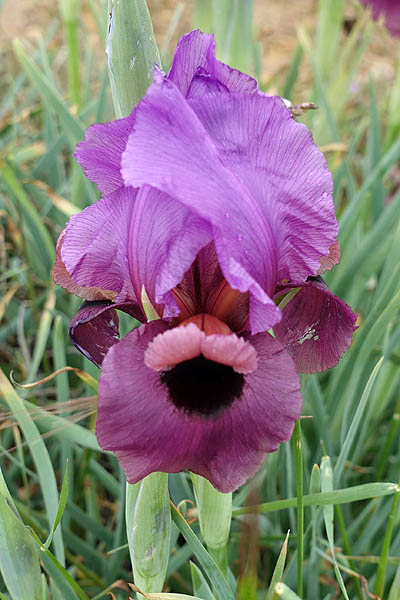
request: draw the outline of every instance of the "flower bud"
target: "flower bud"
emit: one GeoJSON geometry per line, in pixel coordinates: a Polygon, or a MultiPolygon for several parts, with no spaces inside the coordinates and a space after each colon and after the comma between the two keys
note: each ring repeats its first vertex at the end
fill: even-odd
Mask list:
{"type": "Polygon", "coordinates": [[[198,475],[191,473],[197,508],[198,506],[200,530],[208,549],[224,573],[226,570],[226,546],[228,541],[231,523],[232,507],[232,493],[222,493],[216,490],[208,480],[198,475]]]}
{"type": "Polygon", "coordinates": [[[155,472],[145,478],[139,483],[133,485],[127,484],[126,507],[126,527],[135,585],[145,592],[157,592],[162,590],[167,568],[170,550],[170,538],[171,520],[168,487],[168,477],[166,473],[155,472]]]}

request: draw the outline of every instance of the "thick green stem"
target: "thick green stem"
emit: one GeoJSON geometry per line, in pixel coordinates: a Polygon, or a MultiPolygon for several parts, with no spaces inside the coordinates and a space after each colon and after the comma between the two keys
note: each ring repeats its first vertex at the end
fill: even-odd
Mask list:
{"type": "Polygon", "coordinates": [[[227,546],[230,530],[232,511],[232,493],[227,494],[217,491],[208,480],[198,475],[192,474],[193,485],[199,516],[200,529],[209,551],[225,577],[227,576],[228,563],[227,546]]]}
{"type": "Polygon", "coordinates": [[[168,474],[156,472],[146,477],[139,483],[133,485],[127,484],[126,505],[126,527],[135,585],[144,592],[161,592],[164,581],[168,563],[170,548],[170,540],[171,518],[168,485],[168,474]]]}

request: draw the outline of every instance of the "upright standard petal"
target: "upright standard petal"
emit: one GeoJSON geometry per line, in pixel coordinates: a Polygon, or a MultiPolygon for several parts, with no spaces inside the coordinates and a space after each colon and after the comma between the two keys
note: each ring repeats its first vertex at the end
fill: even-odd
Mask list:
{"type": "Polygon", "coordinates": [[[218,91],[241,92],[257,92],[257,81],[251,77],[215,59],[215,43],[213,35],[204,33],[199,30],[195,30],[183,36],[178,43],[168,78],[175,84],[184,96],[191,97],[203,93],[218,91]]]}
{"type": "Polygon", "coordinates": [[[280,443],[289,439],[301,406],[298,377],[293,362],[277,341],[267,334],[261,334],[245,339],[253,346],[258,356],[258,367],[248,375],[235,374],[243,383],[237,389],[238,394],[229,407],[216,415],[191,413],[174,405],[163,375],[144,364],[144,353],[156,335],[166,331],[167,327],[163,322],[154,322],[133,331],[111,349],[104,360],[100,379],[97,434],[101,447],[114,452],[125,470],[129,482],[135,482],[154,471],[178,472],[189,469],[209,479],[218,490],[225,492],[235,489],[257,470],[264,460],[265,453],[275,451],[280,443]]]}
{"type": "Polygon", "coordinates": [[[336,365],[350,344],[354,330],[357,316],[348,305],[332,293],[321,277],[314,277],[304,284],[299,291],[283,310],[282,320],[274,329],[276,337],[291,355],[299,372],[308,373],[323,371],[336,365]]]}
{"type": "Polygon", "coordinates": [[[277,253],[277,282],[285,280],[305,280],[309,275],[317,273],[322,256],[327,256],[337,237],[337,225],[332,194],[333,182],[324,157],[314,143],[310,132],[306,127],[293,119],[280,98],[262,95],[228,94],[215,94],[200,98],[189,100],[190,106],[195,112],[214,144],[223,163],[234,172],[258,204],[264,219],[272,227],[277,253]]]}
{"type": "Polygon", "coordinates": [[[108,195],[124,185],[120,171],[121,161],[121,156],[125,148],[130,133],[131,133],[134,122],[134,116],[135,110],[128,117],[104,124],[101,123],[90,126],[86,131],[84,140],[78,144],[73,155],[82,167],[85,174],[90,180],[96,183],[102,195],[108,195]]]}
{"type": "Polygon", "coordinates": [[[134,133],[130,136],[122,161],[122,173],[127,185],[140,186],[148,184],[158,188],[186,206],[212,225],[216,250],[222,271],[229,284],[242,292],[250,291],[250,321],[253,332],[265,330],[278,321],[281,315],[271,300],[276,280],[276,246],[270,223],[264,217],[261,207],[251,195],[246,187],[225,164],[211,137],[176,87],[165,79],[159,78],[137,109],[134,133]]]}

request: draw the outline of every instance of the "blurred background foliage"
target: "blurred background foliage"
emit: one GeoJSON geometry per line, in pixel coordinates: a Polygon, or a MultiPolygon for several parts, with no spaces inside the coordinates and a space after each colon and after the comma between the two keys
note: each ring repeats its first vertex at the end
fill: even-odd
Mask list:
{"type": "MultiPolygon", "coordinates": [[[[392,39],[381,24],[374,24],[357,0],[260,1],[208,0],[188,1],[148,0],[163,67],[168,70],[177,39],[195,26],[215,32],[218,57],[256,76],[262,91],[282,95],[296,104],[315,102],[319,108],[300,117],[311,129],[333,172],[342,256],[341,264],[326,277],[327,283],[358,312],[360,325],[351,348],[337,367],[321,375],[303,376],[302,447],[305,515],[304,536],[297,526],[296,498],[296,470],[290,442],[268,457],[258,476],[235,493],[229,553],[229,584],[239,599],[290,597],[299,586],[298,567],[303,573],[304,598],[400,598],[400,532],[397,483],[400,475],[400,184],[400,41],[392,39]],[[244,516],[238,507],[260,505],[252,516],[244,516]],[[271,580],[285,582],[272,593],[271,580]]],[[[9,376],[26,385],[68,365],[98,378],[98,371],[74,349],[68,338],[68,323],[81,302],[51,283],[56,239],[68,218],[99,198],[96,188],[84,176],[70,154],[89,124],[114,118],[105,51],[108,11],[105,1],[0,0],[0,354],[1,448],[0,511],[0,567],[5,582],[0,585],[0,598],[81,599],[106,597],[110,588],[117,599],[128,599],[132,577],[124,523],[125,479],[115,458],[100,452],[93,431],[93,381],[79,372],[68,371],[36,388],[20,389],[11,386],[9,376]],[[38,569],[38,547],[43,571],[38,569]]],[[[218,578],[201,541],[191,485],[187,473],[169,476],[171,498],[175,504],[188,499],[182,510],[193,523],[194,539],[185,523],[174,517],[166,589],[208,600],[218,596],[218,578]]],[[[125,332],[130,325],[122,314],[121,326],[125,332]]]]}

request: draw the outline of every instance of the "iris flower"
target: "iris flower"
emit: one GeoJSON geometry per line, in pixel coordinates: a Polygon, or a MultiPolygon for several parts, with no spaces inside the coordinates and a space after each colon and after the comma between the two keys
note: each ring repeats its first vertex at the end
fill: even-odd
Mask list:
{"type": "Polygon", "coordinates": [[[392,36],[400,37],[400,4],[399,0],[361,0],[362,4],[371,7],[373,19],[376,20],[383,15],[385,22],[385,24],[392,36]]]}
{"type": "Polygon", "coordinates": [[[106,124],[92,125],[74,153],[87,176],[98,185],[103,198],[70,219],[58,242],[55,281],[87,301],[72,320],[70,332],[75,345],[100,368],[97,434],[101,448],[115,452],[131,484],[154,471],[177,472],[188,469],[205,477],[224,493],[236,488],[259,469],[267,454],[289,439],[301,408],[298,372],[321,371],[335,365],[351,341],[356,315],[326,287],[319,275],[339,261],[331,174],[307,127],[296,122],[280,98],[261,94],[254,79],[214,59],[214,37],[195,31],[180,39],[168,77],[156,67],[153,85],[129,117],[106,124]],[[144,323],[119,340],[117,308],[144,323]],[[150,304],[156,312],[159,320],[146,322],[150,304]]]}

